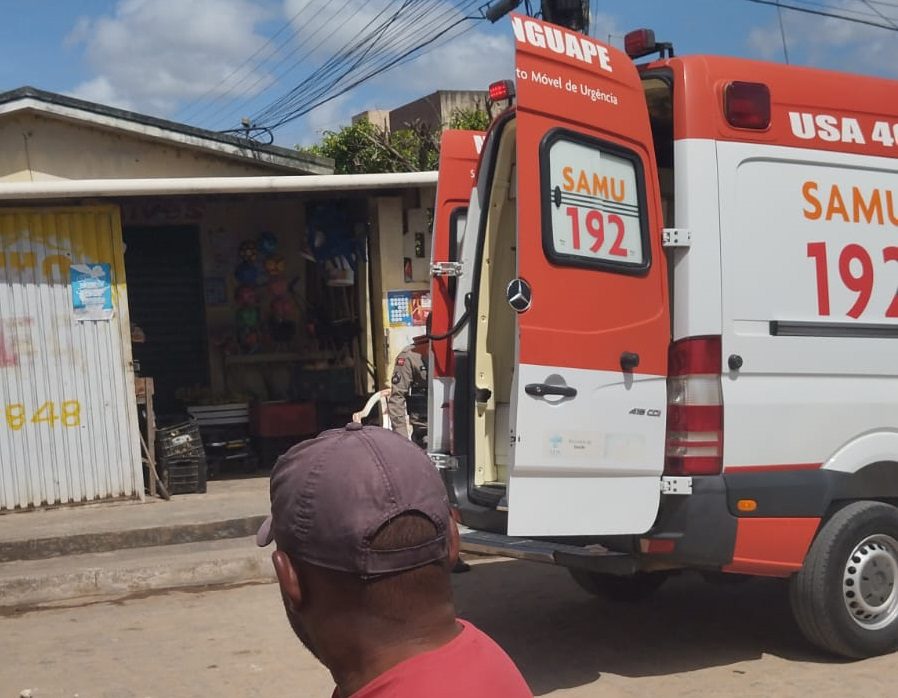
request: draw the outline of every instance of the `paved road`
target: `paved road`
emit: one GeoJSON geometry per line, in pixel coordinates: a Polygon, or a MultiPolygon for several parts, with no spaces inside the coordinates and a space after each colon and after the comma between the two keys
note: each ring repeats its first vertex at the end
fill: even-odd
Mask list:
{"type": "MultiPolygon", "coordinates": [[[[485,561],[456,579],[459,612],[495,637],[516,660],[537,695],[615,698],[626,696],[735,696],[823,698],[848,695],[895,696],[898,655],[853,663],[836,662],[809,649],[791,622],[783,583],[766,579],[734,587],[713,586],[690,574],[671,581],[649,601],[637,606],[612,605],[590,597],[576,587],[563,570],[523,562],[485,561]]],[[[165,593],[139,598],[33,611],[0,618],[0,696],[5,698],[31,688],[34,697],[157,698],[255,696],[329,698],[332,685],[329,676],[293,638],[282,615],[276,585],[266,584],[234,588],[165,593]]]]}

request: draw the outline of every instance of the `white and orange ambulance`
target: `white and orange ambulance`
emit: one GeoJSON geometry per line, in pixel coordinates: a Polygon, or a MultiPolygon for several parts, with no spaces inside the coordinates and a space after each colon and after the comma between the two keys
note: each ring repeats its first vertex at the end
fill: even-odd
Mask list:
{"type": "Polygon", "coordinates": [[[457,265],[434,264],[435,314],[440,285],[455,278],[454,307],[441,329],[466,316],[451,339],[452,368],[432,393],[431,417],[450,404],[451,418],[431,420],[432,455],[467,528],[464,547],[563,565],[591,592],[632,599],[652,591],[676,568],[790,578],[795,617],[810,641],[837,654],[859,658],[898,648],[898,114],[898,82],[724,57],[676,57],[646,29],[627,36],[627,52],[523,15],[511,16],[516,48],[516,80],[490,88],[496,98],[514,95],[514,103],[493,122],[484,142],[457,265]],[[632,59],[656,53],[662,57],[636,67],[632,59]]]}

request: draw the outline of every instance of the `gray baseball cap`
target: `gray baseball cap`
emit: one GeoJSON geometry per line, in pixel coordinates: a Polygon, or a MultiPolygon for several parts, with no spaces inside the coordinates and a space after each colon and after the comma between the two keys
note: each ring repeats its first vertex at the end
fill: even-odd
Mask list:
{"type": "Polygon", "coordinates": [[[272,471],[270,481],[271,513],[257,533],[257,545],[265,546],[276,540],[279,548],[298,559],[326,568],[369,577],[409,570],[447,558],[450,524],[454,526],[445,489],[436,469],[423,451],[406,438],[384,428],[351,423],[344,428],[326,431],[316,438],[296,445],[279,458],[272,471]],[[433,523],[437,533],[433,539],[413,547],[390,550],[371,549],[370,542],[383,526],[399,515],[410,511],[423,515],[433,523]]]}

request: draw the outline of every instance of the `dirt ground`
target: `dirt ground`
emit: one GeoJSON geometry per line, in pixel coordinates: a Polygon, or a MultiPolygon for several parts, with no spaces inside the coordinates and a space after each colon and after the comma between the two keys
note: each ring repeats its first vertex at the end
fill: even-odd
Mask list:
{"type": "MultiPolygon", "coordinates": [[[[581,591],[561,569],[529,563],[498,560],[478,562],[471,573],[455,577],[459,613],[492,635],[519,665],[536,695],[614,698],[626,696],[796,696],[822,698],[850,695],[895,696],[898,655],[857,662],[840,662],[808,647],[791,620],[784,583],[764,579],[737,586],[714,586],[691,574],[670,581],[650,600],[634,606],[602,602],[581,591]]],[[[166,698],[221,696],[329,697],[333,686],[329,676],[292,636],[283,615],[276,585],[262,584],[232,588],[174,592],[22,612],[0,618],[0,698],[15,697],[28,688],[34,697],[166,698]]]]}

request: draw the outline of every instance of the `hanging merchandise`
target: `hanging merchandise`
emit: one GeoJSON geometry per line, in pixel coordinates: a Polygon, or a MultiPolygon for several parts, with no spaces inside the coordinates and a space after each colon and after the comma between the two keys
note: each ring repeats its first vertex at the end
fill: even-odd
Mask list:
{"type": "Polygon", "coordinates": [[[260,234],[256,244],[258,250],[263,256],[268,257],[272,256],[277,251],[278,243],[277,237],[272,233],[268,231],[265,231],[260,234]]]}
{"type": "Polygon", "coordinates": [[[282,277],[269,278],[267,289],[270,297],[275,298],[288,295],[288,285],[286,280],[282,277]]]}
{"type": "Polygon", "coordinates": [[[238,265],[234,271],[234,275],[237,281],[241,284],[249,286],[258,286],[261,276],[259,268],[254,263],[247,261],[243,261],[238,265]]]}
{"type": "Polygon", "coordinates": [[[258,298],[256,290],[253,286],[241,285],[235,290],[235,301],[239,308],[245,308],[255,306],[258,302],[258,298]]]}
{"type": "Polygon", "coordinates": [[[346,205],[341,202],[331,201],[309,205],[307,213],[308,228],[307,235],[310,252],[318,263],[322,264],[327,278],[327,286],[346,286],[354,284],[354,270],[363,250],[362,241],[354,232],[348,214],[346,205]]]}
{"type": "Polygon", "coordinates": [[[245,240],[240,244],[238,252],[241,259],[245,262],[253,263],[256,259],[258,250],[256,242],[252,240],[245,240]]]}
{"type": "Polygon", "coordinates": [[[285,271],[286,265],[284,258],[279,255],[271,255],[264,262],[264,269],[269,278],[281,276],[285,271]]]}
{"type": "Polygon", "coordinates": [[[245,307],[239,309],[236,314],[238,329],[256,328],[259,324],[260,320],[260,312],[258,307],[245,307]]]}

